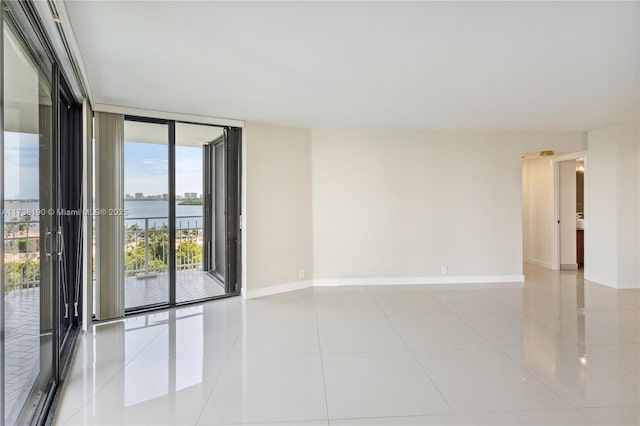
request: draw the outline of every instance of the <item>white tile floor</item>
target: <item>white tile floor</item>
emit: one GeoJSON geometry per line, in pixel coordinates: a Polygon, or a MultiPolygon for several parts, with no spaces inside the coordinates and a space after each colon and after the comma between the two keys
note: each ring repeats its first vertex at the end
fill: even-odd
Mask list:
{"type": "Polygon", "coordinates": [[[56,418],[57,424],[188,424],[395,425],[640,425],[640,291],[617,291],[583,281],[577,273],[558,273],[527,266],[525,287],[473,286],[442,287],[424,286],[333,288],[312,289],[246,301],[240,298],[220,300],[191,307],[138,316],[97,326],[81,339],[56,418]]]}

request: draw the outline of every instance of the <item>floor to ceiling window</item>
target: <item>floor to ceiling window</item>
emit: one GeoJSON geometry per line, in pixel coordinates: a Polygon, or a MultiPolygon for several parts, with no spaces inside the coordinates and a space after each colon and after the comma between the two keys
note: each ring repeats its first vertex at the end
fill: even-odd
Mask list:
{"type": "Polygon", "coordinates": [[[17,2],[2,2],[2,95],[1,110],[3,126],[0,149],[2,183],[0,201],[3,207],[0,224],[3,241],[0,251],[3,261],[0,265],[3,296],[0,302],[0,425],[40,423],[44,421],[73,346],[81,311],[78,263],[81,259],[77,246],[82,219],[81,215],[71,213],[79,208],[78,186],[82,169],[78,162],[80,153],[78,116],[80,108],[53,59],[33,27],[33,18],[25,4],[17,2]]]}
{"type": "Polygon", "coordinates": [[[129,312],[239,294],[239,219],[240,129],[127,116],[125,120],[124,137],[125,232],[124,245],[125,267],[125,311],[129,312]]]}
{"type": "Polygon", "coordinates": [[[125,188],[125,209],[128,214],[124,217],[125,227],[125,309],[129,310],[169,304],[169,193],[168,156],[168,124],[126,120],[124,128],[125,188]]]}
{"type": "Polygon", "coordinates": [[[224,168],[215,169],[211,159],[211,148],[216,144],[222,146],[224,142],[224,132],[222,128],[182,123],[176,123],[175,172],[176,200],[176,299],[178,303],[204,299],[225,294],[224,273],[221,268],[224,263],[224,225],[223,220],[224,200],[223,195],[224,168]],[[209,259],[216,259],[217,254],[219,268],[209,259]]]}
{"type": "Polygon", "coordinates": [[[47,116],[51,114],[51,76],[44,71],[51,65],[39,66],[20,39],[12,24],[6,21],[4,28],[4,109],[3,113],[4,129],[4,300],[4,424],[17,424],[22,417],[21,413],[28,403],[37,405],[40,396],[45,392],[51,372],[53,359],[52,345],[52,265],[44,250],[43,237],[48,237],[53,227],[51,215],[41,214],[41,209],[47,210],[53,206],[53,181],[46,178],[51,172],[48,162],[52,149],[50,120],[47,116]]]}

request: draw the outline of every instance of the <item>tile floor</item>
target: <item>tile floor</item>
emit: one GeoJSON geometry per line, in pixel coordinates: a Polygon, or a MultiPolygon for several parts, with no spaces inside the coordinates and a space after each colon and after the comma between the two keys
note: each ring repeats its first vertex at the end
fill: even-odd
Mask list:
{"type": "Polygon", "coordinates": [[[56,417],[57,424],[160,424],[209,425],[230,424],[353,425],[639,425],[640,417],[640,291],[610,289],[583,281],[579,273],[548,271],[527,265],[525,286],[383,286],[309,289],[246,301],[240,298],[225,299],[190,307],[136,316],[98,326],[82,337],[56,417]]]}

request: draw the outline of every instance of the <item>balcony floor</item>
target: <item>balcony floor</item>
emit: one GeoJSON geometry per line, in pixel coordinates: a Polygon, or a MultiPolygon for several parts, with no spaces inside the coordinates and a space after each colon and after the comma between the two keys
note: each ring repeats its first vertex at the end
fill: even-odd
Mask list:
{"type": "MultiPolygon", "coordinates": [[[[154,278],[140,279],[136,277],[125,277],[125,309],[129,309],[144,306],[156,304],[167,303],[169,296],[169,273],[160,273],[154,278]]],[[[191,269],[176,272],[176,300],[178,303],[209,298],[226,294],[224,288],[207,273],[198,269],[191,269]]]]}
{"type": "Polygon", "coordinates": [[[39,288],[16,289],[5,295],[5,400],[7,415],[7,424],[13,424],[21,408],[22,403],[36,380],[40,364],[40,332],[39,327],[40,293],[39,288]]]}

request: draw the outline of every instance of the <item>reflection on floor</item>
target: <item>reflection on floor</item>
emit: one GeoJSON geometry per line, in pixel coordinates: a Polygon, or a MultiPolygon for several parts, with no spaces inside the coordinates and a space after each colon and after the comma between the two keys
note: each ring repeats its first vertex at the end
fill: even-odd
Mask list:
{"type": "MultiPolygon", "coordinates": [[[[169,273],[161,273],[153,278],[141,279],[134,277],[129,277],[125,278],[125,309],[161,303],[167,303],[169,299],[169,273]]],[[[179,302],[204,299],[225,294],[224,288],[207,273],[197,269],[191,269],[176,272],[176,300],[179,302]]]]}
{"type": "Polygon", "coordinates": [[[238,297],[129,318],[98,326],[82,337],[57,416],[58,424],[218,424],[299,422],[305,425],[488,424],[640,424],[640,290],[615,290],[585,282],[574,272],[554,272],[527,266],[525,288],[501,286],[383,286],[310,289],[245,301],[238,297]]]}
{"type": "Polygon", "coordinates": [[[17,289],[5,294],[5,404],[6,409],[5,424],[14,424],[17,417],[28,394],[36,380],[39,369],[40,357],[40,326],[39,319],[40,305],[39,288],[30,288],[26,289],[17,289]]]}

